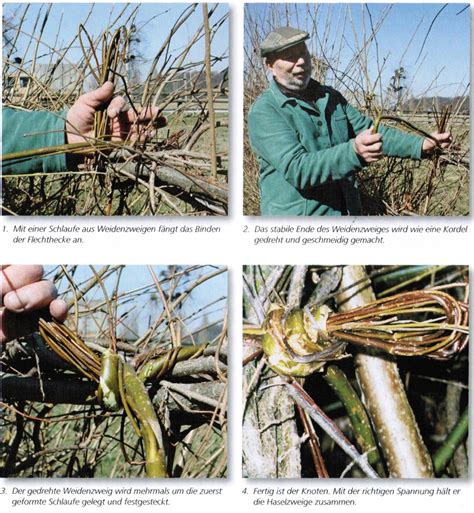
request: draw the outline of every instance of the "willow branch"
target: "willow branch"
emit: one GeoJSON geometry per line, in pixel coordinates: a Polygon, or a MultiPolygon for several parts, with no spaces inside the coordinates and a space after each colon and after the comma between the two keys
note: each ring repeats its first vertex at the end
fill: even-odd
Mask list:
{"type": "Polygon", "coordinates": [[[335,365],[329,365],[326,370],[323,377],[342,402],[350,419],[357,443],[361,451],[366,454],[370,463],[381,477],[385,475],[383,464],[377,446],[368,415],[359,397],[345,374],[340,368],[335,365]]]}
{"type": "Polygon", "coordinates": [[[440,474],[445,468],[451,460],[457,448],[467,436],[469,424],[469,416],[468,409],[467,406],[459,420],[451,432],[447,437],[440,448],[436,452],[433,457],[433,462],[435,473],[440,474]]]}
{"type": "Polygon", "coordinates": [[[217,177],[217,161],[216,138],[215,116],[214,105],[214,98],[212,84],[211,53],[211,34],[210,32],[208,6],[206,2],[202,4],[205,44],[205,60],[206,82],[207,91],[208,109],[210,131],[211,169],[211,175],[215,180],[217,177]]]}

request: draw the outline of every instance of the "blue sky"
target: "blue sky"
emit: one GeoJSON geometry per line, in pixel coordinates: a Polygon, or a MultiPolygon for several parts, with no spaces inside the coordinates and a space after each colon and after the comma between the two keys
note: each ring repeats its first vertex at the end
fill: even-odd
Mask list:
{"type": "MultiPolygon", "coordinates": [[[[119,309],[119,316],[126,312],[131,312],[125,323],[136,326],[141,334],[148,328],[150,317],[155,321],[162,311],[162,303],[147,266],[128,265],[123,268],[118,287],[119,294],[146,287],[147,289],[138,291],[134,296],[129,298],[119,309]],[[152,295],[158,299],[153,306],[152,295]]],[[[183,303],[184,307],[178,312],[182,319],[194,313],[199,312],[193,319],[185,322],[186,326],[193,330],[202,326],[205,314],[208,322],[222,320],[226,304],[226,300],[218,301],[222,297],[227,298],[228,292],[227,273],[224,272],[203,283],[194,289],[192,293],[183,303]]],[[[199,276],[207,275],[222,266],[192,266],[197,269],[183,277],[177,290],[181,293],[193,281],[199,276]]],[[[80,265],[74,276],[75,283],[80,284],[91,278],[93,274],[90,266],[80,265]]],[[[104,296],[100,287],[96,286],[85,296],[88,302],[103,302],[104,296]]],[[[111,296],[116,286],[117,272],[103,281],[108,295],[111,296]]],[[[154,271],[160,282],[167,273],[167,266],[153,266],[154,271]]],[[[45,266],[45,274],[49,280],[58,270],[58,266],[45,266]]],[[[64,278],[57,286],[60,294],[70,290],[68,283],[64,278]]],[[[163,282],[162,286],[165,293],[168,288],[168,282],[163,282]]],[[[98,265],[94,267],[97,273],[103,266],[98,265]]],[[[70,316],[74,314],[74,309],[70,309],[70,316]]],[[[123,335],[119,327],[117,335],[123,335]]],[[[66,299],[72,298],[69,292],[66,299]]],[[[85,305],[80,302],[81,309],[85,305]]],[[[70,270],[72,266],[66,266],[70,270]]],[[[183,266],[187,268],[191,266],[183,266]]]]}
{"type": "MultiPolygon", "coordinates": [[[[140,34],[141,43],[140,50],[148,60],[152,59],[169,33],[173,25],[181,14],[190,4],[183,3],[179,4],[153,3],[130,4],[110,3],[95,4],[87,3],[54,3],[42,37],[42,40],[56,49],[65,47],[74,37],[78,32],[79,24],[84,22],[91,8],[94,9],[85,26],[92,37],[97,36],[108,24],[110,20],[115,18],[125,9],[124,13],[114,27],[124,24],[137,6],[139,7],[136,19],[136,26],[141,27],[140,34]],[[61,22],[61,31],[57,40],[57,28],[61,22]]],[[[185,24],[179,29],[173,39],[172,51],[177,52],[184,48],[202,22],[202,10],[199,4],[193,14],[185,24]]],[[[228,54],[229,43],[228,28],[228,22],[220,28],[215,37],[213,45],[213,54],[218,56],[228,54]]],[[[43,21],[47,4],[30,4],[24,27],[25,31],[31,33],[39,12],[43,21]]],[[[7,17],[12,13],[16,13],[17,21],[27,4],[4,4],[4,13],[7,17]]],[[[187,62],[202,61],[203,57],[203,38],[189,54],[187,62]]],[[[82,56],[82,52],[77,41],[68,53],[68,59],[72,62],[77,62],[82,56]]],[[[211,19],[216,21],[228,12],[228,5],[220,4],[211,19]]],[[[224,68],[228,65],[225,61],[216,66],[216,71],[224,68]]],[[[21,54],[25,49],[25,43],[20,42],[19,49],[21,54]]],[[[45,53],[47,47],[42,47],[40,52],[45,53]]],[[[40,22],[35,32],[38,34],[40,22]]]]}
{"type": "MultiPolygon", "coordinates": [[[[469,81],[470,57],[470,10],[466,9],[460,13],[467,4],[449,4],[437,18],[430,32],[429,27],[436,14],[444,4],[409,4],[333,4],[317,4],[316,24],[318,37],[325,40],[324,47],[331,63],[340,50],[341,59],[338,68],[344,70],[357,45],[363,39],[364,27],[367,35],[371,33],[371,27],[368,8],[374,25],[380,20],[383,12],[387,9],[387,14],[378,33],[377,39],[379,62],[386,60],[382,76],[384,84],[388,84],[393,73],[400,65],[404,67],[407,78],[406,83],[411,84],[415,96],[423,93],[428,88],[437,94],[450,96],[463,93],[469,81]]],[[[272,17],[280,20],[281,24],[286,24],[287,20],[294,26],[298,26],[310,32],[314,24],[312,17],[316,4],[313,4],[311,13],[306,12],[307,4],[280,4],[280,16],[275,16],[274,9],[267,4],[247,4],[246,8],[252,19],[258,18],[268,24],[272,17]],[[289,18],[285,16],[285,5],[291,5],[289,18]]],[[[377,73],[376,45],[374,43],[368,56],[370,76],[374,77],[377,73]]],[[[309,45],[314,50],[321,54],[321,45],[314,40],[309,45]]],[[[265,32],[270,30],[267,24],[265,32]]]]}

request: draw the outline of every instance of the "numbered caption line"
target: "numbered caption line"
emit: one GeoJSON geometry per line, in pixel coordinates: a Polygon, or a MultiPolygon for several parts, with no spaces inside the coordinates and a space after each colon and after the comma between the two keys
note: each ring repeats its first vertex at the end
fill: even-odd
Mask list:
{"type": "Polygon", "coordinates": [[[4,487],[0,491],[3,491],[3,495],[10,495],[10,504],[12,508],[23,507],[57,507],[98,508],[106,506],[117,506],[138,508],[164,506],[172,506],[175,498],[195,498],[199,496],[206,501],[213,497],[221,496],[223,492],[223,488],[193,487],[179,487],[175,488],[163,487],[122,487],[118,488],[106,487],[97,487],[93,488],[83,487],[52,487],[24,488],[14,487],[10,490],[4,487]]]}
{"type": "Polygon", "coordinates": [[[82,244],[86,243],[89,236],[100,235],[106,236],[111,235],[139,235],[150,236],[155,235],[174,236],[178,234],[216,234],[221,233],[221,227],[212,225],[159,225],[155,226],[141,225],[132,226],[110,225],[33,225],[15,224],[10,226],[3,225],[3,233],[10,235],[10,242],[13,244],[82,244]]]}
{"type": "Polygon", "coordinates": [[[378,225],[366,226],[350,225],[346,226],[336,225],[332,226],[320,225],[293,225],[288,224],[275,226],[257,225],[252,227],[245,225],[242,232],[253,237],[252,241],[254,246],[295,244],[303,246],[320,245],[340,245],[344,246],[365,245],[382,245],[388,242],[391,237],[403,235],[456,236],[467,234],[469,229],[468,225],[415,225],[411,226],[407,225],[382,226],[378,225]]]}

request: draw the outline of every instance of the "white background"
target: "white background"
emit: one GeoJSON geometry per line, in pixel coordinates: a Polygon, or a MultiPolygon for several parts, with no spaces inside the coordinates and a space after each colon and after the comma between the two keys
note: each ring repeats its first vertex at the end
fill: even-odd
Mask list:
{"type": "MultiPolygon", "coordinates": [[[[242,216],[242,179],[243,87],[242,82],[243,60],[243,3],[233,0],[231,4],[231,122],[230,175],[231,205],[229,218],[214,219],[142,218],[138,219],[74,218],[33,219],[29,218],[0,218],[1,263],[80,264],[223,264],[229,266],[230,336],[232,363],[230,374],[230,415],[229,476],[228,480],[183,482],[177,480],[159,484],[171,487],[223,487],[223,495],[215,497],[186,496],[173,500],[173,506],[164,509],[171,512],[182,512],[187,508],[210,511],[232,511],[253,510],[251,497],[240,493],[246,486],[250,494],[254,487],[301,486],[303,481],[246,481],[241,478],[240,384],[241,298],[241,266],[245,264],[473,264],[473,241],[471,217],[467,219],[351,219],[281,220],[277,222],[242,216]],[[468,234],[434,236],[405,234],[389,235],[384,245],[351,247],[317,246],[253,246],[254,225],[269,226],[286,224],[319,225],[350,224],[354,222],[358,225],[409,226],[469,226],[468,234]],[[78,246],[30,245],[16,245],[12,243],[12,225],[19,222],[29,225],[70,224],[84,225],[101,223],[127,225],[140,224],[154,226],[159,224],[182,225],[210,224],[221,227],[221,234],[185,234],[145,236],[139,235],[88,235],[87,244],[78,246]],[[244,226],[249,226],[249,233],[244,233],[244,226]]],[[[358,498],[358,508],[343,508],[347,511],[378,511],[382,508],[392,511],[408,508],[412,511],[425,509],[432,513],[468,510],[468,503],[474,504],[474,493],[471,479],[467,481],[448,480],[427,482],[385,481],[379,486],[387,487],[422,486],[444,486],[462,488],[462,493],[456,497],[450,496],[421,497],[407,499],[368,497],[358,498]]],[[[58,486],[74,484],[80,486],[151,486],[155,483],[141,481],[3,480],[0,484],[8,493],[0,496],[2,511],[10,510],[11,489],[15,486],[46,486],[53,483],[58,486]]],[[[317,487],[352,486],[366,486],[368,482],[304,480],[304,485],[317,487]]],[[[26,511],[28,508],[15,508],[15,511],[26,511]]],[[[284,507],[278,510],[290,511],[284,507]]]]}

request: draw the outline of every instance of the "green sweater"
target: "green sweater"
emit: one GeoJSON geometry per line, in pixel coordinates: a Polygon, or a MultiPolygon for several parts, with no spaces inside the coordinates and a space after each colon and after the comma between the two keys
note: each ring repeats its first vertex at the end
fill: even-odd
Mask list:
{"type": "MultiPolygon", "coordinates": [[[[364,166],[354,149],[354,137],[372,125],[372,120],[353,107],[335,90],[312,80],[308,86],[313,102],[309,102],[284,94],[273,79],[268,89],[257,98],[249,113],[248,120],[249,139],[260,165],[261,215],[285,216],[360,215],[360,201],[354,178],[355,172],[364,166]]],[[[423,138],[388,127],[380,127],[383,138],[383,151],[385,155],[421,159],[423,138]]]]}
{"type": "MultiPolygon", "coordinates": [[[[23,111],[7,108],[2,108],[2,155],[21,151],[60,145],[65,143],[65,135],[64,131],[65,121],[65,112],[54,113],[39,111],[23,111]]],[[[47,157],[26,158],[4,161],[1,166],[3,175],[49,172],[58,172],[66,170],[66,156],[65,153],[47,157]]]]}

